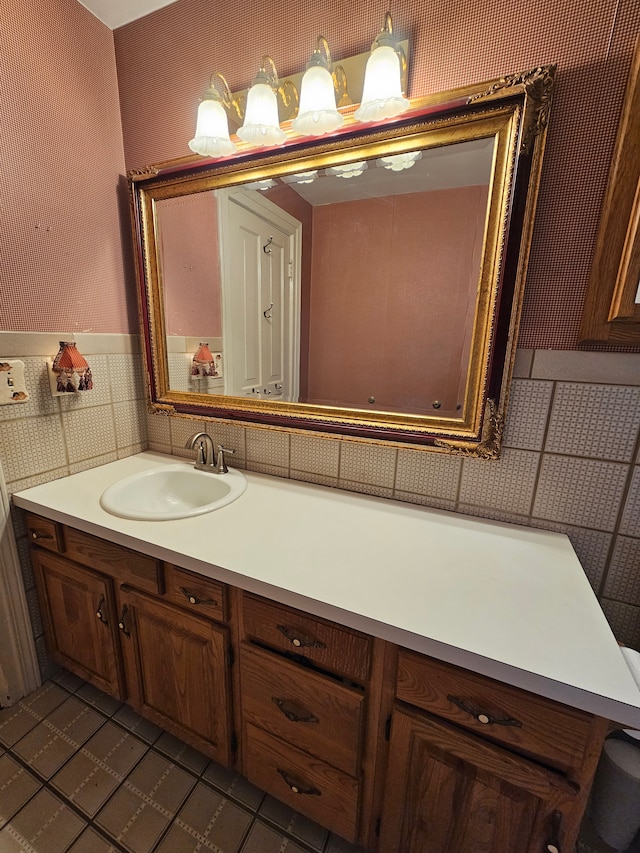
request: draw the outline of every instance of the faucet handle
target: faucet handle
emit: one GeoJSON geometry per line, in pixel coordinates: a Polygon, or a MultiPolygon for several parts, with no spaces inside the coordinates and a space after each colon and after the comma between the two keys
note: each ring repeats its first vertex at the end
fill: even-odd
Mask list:
{"type": "Polygon", "coordinates": [[[225,458],[225,454],[229,454],[234,455],[236,451],[233,449],[226,448],[222,445],[218,445],[217,468],[217,473],[221,474],[228,473],[228,469],[225,458]]]}

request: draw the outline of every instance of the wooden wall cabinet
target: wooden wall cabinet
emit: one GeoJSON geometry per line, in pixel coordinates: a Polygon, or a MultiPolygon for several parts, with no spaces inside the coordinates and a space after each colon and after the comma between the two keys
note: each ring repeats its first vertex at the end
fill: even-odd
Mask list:
{"type": "Polygon", "coordinates": [[[600,223],[580,329],[580,343],[606,343],[618,345],[640,345],[640,302],[635,301],[640,290],[640,36],[637,41],[626,92],[602,210],[600,223]]]}
{"type": "Polygon", "coordinates": [[[244,592],[31,514],[27,521],[46,638],[54,660],[110,694],[128,702],[138,713],[225,765],[234,767],[257,786],[339,835],[377,853],[471,853],[482,848],[496,853],[572,851],[606,731],[607,721],[395,646],[357,631],[244,592]]]}

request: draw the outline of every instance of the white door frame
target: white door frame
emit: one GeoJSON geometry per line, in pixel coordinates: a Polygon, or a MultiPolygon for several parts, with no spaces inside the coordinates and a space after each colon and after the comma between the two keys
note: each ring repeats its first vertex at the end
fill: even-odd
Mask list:
{"type": "MultiPolygon", "coordinates": [[[[248,190],[241,187],[217,190],[220,267],[222,308],[223,351],[228,350],[225,342],[229,340],[232,333],[229,321],[230,313],[230,292],[234,282],[230,254],[227,248],[230,241],[229,211],[231,202],[238,204],[289,235],[290,249],[290,256],[292,267],[288,290],[287,330],[288,349],[283,355],[287,362],[290,385],[289,400],[297,402],[299,398],[300,376],[300,339],[302,223],[287,213],[256,190],[248,190]]],[[[223,369],[227,375],[227,364],[223,369]]]]}

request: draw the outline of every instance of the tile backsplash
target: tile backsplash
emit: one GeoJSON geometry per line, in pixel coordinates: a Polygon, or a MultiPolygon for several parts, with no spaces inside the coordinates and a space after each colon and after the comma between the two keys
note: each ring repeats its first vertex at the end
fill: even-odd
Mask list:
{"type": "MultiPolygon", "coordinates": [[[[502,457],[497,461],[470,459],[319,434],[147,414],[141,361],[135,337],[120,335],[76,335],[79,350],[90,360],[96,390],[70,398],[51,398],[44,361],[68,335],[0,333],[0,356],[24,359],[31,399],[24,406],[0,407],[0,452],[10,493],[147,449],[188,457],[194,454],[185,448],[186,439],[199,428],[209,432],[217,442],[236,449],[232,464],[240,468],[518,524],[567,533],[618,639],[640,649],[640,354],[580,353],[573,351],[518,351],[502,457]]],[[[18,545],[41,665],[46,674],[47,666],[26,540],[18,519],[18,545]]]]}

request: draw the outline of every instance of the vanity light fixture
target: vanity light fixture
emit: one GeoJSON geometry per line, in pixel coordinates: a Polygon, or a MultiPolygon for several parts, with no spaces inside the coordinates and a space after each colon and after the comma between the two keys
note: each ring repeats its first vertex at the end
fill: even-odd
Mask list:
{"type": "Polygon", "coordinates": [[[206,91],[199,105],[198,109],[195,136],[188,144],[193,152],[209,157],[222,157],[235,153],[237,149],[234,143],[230,140],[228,122],[227,111],[233,111],[240,121],[242,117],[240,106],[237,100],[233,98],[226,80],[222,74],[214,73],[211,78],[209,87],[206,91]]]}
{"type": "Polygon", "coordinates": [[[356,162],[327,168],[325,172],[336,177],[348,179],[349,178],[360,176],[368,167],[367,161],[356,162]]]}
{"type": "Polygon", "coordinates": [[[382,29],[372,44],[371,54],[367,62],[362,98],[360,106],[353,115],[356,120],[364,122],[372,122],[397,116],[409,109],[410,101],[403,96],[402,89],[403,68],[402,64],[407,62],[404,54],[398,51],[394,37],[391,13],[387,11],[382,29]]]}
{"type": "Polygon", "coordinates": [[[346,57],[334,66],[326,37],[319,36],[305,72],[295,74],[281,82],[273,59],[265,54],[262,58],[259,70],[248,91],[232,93],[223,75],[215,72],[199,105],[195,135],[188,145],[192,151],[205,157],[218,158],[233,155],[237,150],[230,138],[228,118],[232,118],[239,138],[248,145],[259,147],[271,147],[284,144],[288,136],[280,125],[281,121],[290,122],[289,134],[317,137],[333,133],[345,122],[344,108],[356,103],[360,93],[349,89],[365,79],[360,108],[352,115],[355,120],[371,122],[396,116],[408,109],[410,103],[401,92],[406,88],[408,41],[397,43],[393,35],[391,14],[387,11],[382,29],[369,52],[346,57]]]}
{"type": "Polygon", "coordinates": [[[388,170],[396,172],[405,170],[414,166],[422,157],[422,151],[414,151],[383,157],[378,160],[378,165],[388,170]]]}
{"type": "Polygon", "coordinates": [[[261,191],[265,191],[272,188],[272,187],[276,186],[276,181],[269,178],[248,183],[244,186],[248,189],[253,189],[261,191]]]}
{"type": "MultiPolygon", "coordinates": [[[[316,46],[308,63],[301,85],[299,113],[292,123],[293,130],[303,135],[320,136],[334,131],[344,124],[344,118],[338,111],[336,103],[336,81],[333,76],[330,50],[326,38],[319,36],[316,42],[316,46]]],[[[344,73],[339,65],[340,72],[344,73]]]]}
{"type": "Polygon", "coordinates": [[[283,182],[289,184],[298,184],[303,185],[312,183],[318,177],[318,170],[312,170],[281,177],[283,182]]]}
{"type": "Polygon", "coordinates": [[[258,72],[248,93],[244,122],[237,132],[240,139],[259,147],[268,147],[282,144],[287,136],[280,127],[278,109],[278,94],[288,107],[291,98],[297,103],[298,93],[292,83],[287,79],[281,87],[274,61],[270,56],[264,55],[258,72]]]}

